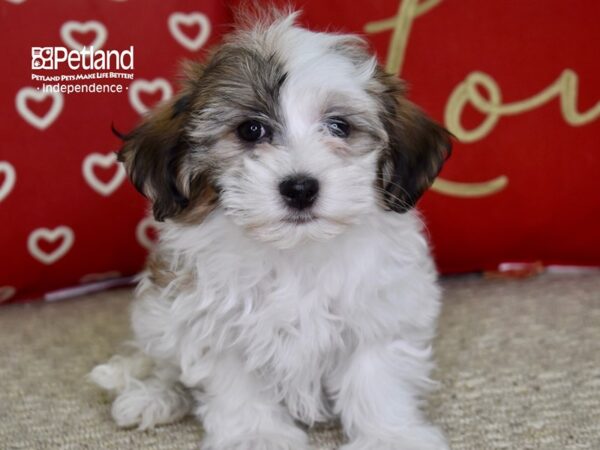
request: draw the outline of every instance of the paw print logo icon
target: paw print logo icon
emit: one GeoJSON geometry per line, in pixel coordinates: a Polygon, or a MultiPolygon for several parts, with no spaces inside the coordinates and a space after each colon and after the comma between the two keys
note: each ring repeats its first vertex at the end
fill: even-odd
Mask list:
{"type": "Polygon", "coordinates": [[[53,69],[53,47],[32,47],[32,61],[31,68],[34,70],[46,70],[53,69]]]}

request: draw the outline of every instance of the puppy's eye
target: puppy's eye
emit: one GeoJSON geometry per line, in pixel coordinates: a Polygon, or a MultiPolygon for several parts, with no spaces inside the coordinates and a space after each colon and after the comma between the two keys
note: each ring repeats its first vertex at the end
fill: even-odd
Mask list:
{"type": "Polygon", "coordinates": [[[350,132],[350,127],[349,123],[345,120],[341,118],[337,117],[329,118],[326,123],[327,127],[333,136],[341,138],[345,138],[349,136],[350,132]]]}
{"type": "Polygon", "coordinates": [[[239,125],[237,129],[237,134],[239,138],[245,141],[250,142],[255,142],[263,138],[269,134],[269,129],[264,125],[260,122],[256,120],[248,120],[239,125]]]}

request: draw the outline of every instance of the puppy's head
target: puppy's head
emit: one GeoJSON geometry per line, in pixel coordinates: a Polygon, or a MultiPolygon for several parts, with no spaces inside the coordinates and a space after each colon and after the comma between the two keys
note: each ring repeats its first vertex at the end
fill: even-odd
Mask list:
{"type": "Polygon", "coordinates": [[[448,132],[432,121],[405,98],[403,86],[399,80],[384,73],[361,39],[356,36],[310,32],[294,25],[295,14],[235,31],[212,55],[205,66],[189,66],[186,83],[180,94],[152,114],[128,136],[120,155],[135,186],[152,200],[155,219],[199,223],[214,208],[221,207],[233,222],[259,240],[272,242],[282,248],[293,246],[307,239],[324,239],[335,236],[379,208],[401,213],[413,207],[420,196],[431,184],[452,149],[448,132]]]}

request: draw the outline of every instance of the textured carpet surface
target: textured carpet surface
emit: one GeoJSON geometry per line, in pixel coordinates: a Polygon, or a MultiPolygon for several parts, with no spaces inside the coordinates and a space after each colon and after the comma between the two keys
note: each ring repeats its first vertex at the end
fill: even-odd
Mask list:
{"type": "MultiPolygon", "coordinates": [[[[473,277],[443,280],[446,293],[436,348],[438,367],[436,377],[442,385],[430,399],[427,409],[430,418],[444,429],[454,450],[571,450],[600,450],[600,275],[545,276],[523,281],[491,281],[473,277]]],[[[94,365],[105,361],[129,335],[127,313],[132,291],[120,290],[59,303],[2,307],[0,314],[0,449],[196,449],[201,439],[201,428],[191,419],[145,432],[117,429],[110,419],[110,398],[86,381],[85,376],[94,365]]],[[[341,433],[333,425],[312,432],[314,449],[336,449],[341,441],[341,433]]]]}

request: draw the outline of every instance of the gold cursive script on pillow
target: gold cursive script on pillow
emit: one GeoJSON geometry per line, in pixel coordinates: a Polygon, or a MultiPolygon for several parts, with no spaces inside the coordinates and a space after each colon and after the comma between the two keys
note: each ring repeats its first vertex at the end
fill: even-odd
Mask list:
{"type": "MultiPolygon", "coordinates": [[[[453,90],[447,101],[444,118],[446,127],[462,142],[469,143],[481,140],[491,132],[499,120],[503,116],[520,114],[535,109],[557,97],[560,99],[561,112],[565,121],[572,126],[582,126],[600,117],[600,102],[586,111],[580,113],[577,108],[578,84],[578,74],[570,69],[565,69],[555,82],[537,94],[529,98],[516,102],[503,104],[501,90],[495,80],[489,75],[480,71],[473,71],[453,90]],[[464,128],[461,121],[462,113],[468,103],[485,116],[484,120],[476,127],[472,129],[464,128]],[[487,98],[480,94],[478,87],[487,93],[487,98]]],[[[397,16],[388,19],[367,23],[364,28],[366,33],[377,33],[388,30],[392,30],[386,64],[386,70],[390,73],[400,75],[412,25],[415,19],[440,4],[442,0],[404,0],[400,2],[397,16]]],[[[508,183],[508,177],[501,175],[491,180],[480,183],[465,183],[450,181],[438,177],[432,188],[440,193],[452,196],[469,198],[493,195],[505,188],[508,183]]]]}

